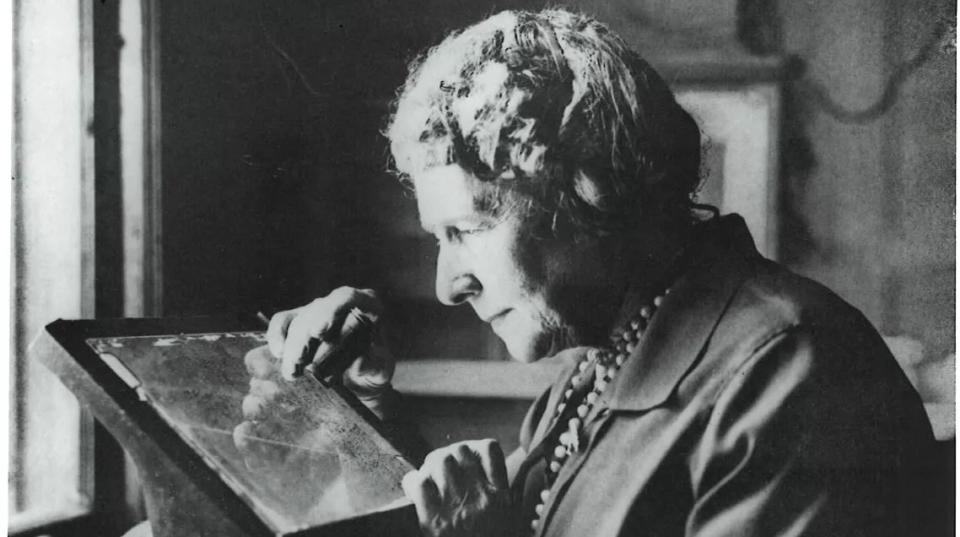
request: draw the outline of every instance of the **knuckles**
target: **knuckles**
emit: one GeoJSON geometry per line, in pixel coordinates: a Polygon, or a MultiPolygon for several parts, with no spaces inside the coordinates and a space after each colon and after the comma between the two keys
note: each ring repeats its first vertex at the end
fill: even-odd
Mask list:
{"type": "Polygon", "coordinates": [[[434,450],[425,457],[422,470],[432,473],[445,471],[452,467],[457,467],[476,464],[479,456],[488,456],[500,449],[497,441],[493,439],[483,439],[485,440],[467,441],[459,442],[446,447],[434,450]]]}
{"type": "Polygon", "coordinates": [[[440,465],[444,470],[448,470],[456,467],[460,465],[460,459],[452,453],[447,453],[440,459],[440,465]]]}
{"type": "Polygon", "coordinates": [[[359,300],[360,293],[358,289],[345,286],[341,286],[334,290],[326,297],[317,300],[322,301],[327,301],[342,305],[353,303],[359,300]]]}
{"type": "MultiPolygon", "coordinates": [[[[267,331],[267,341],[270,353],[281,361],[279,368],[284,379],[291,380],[298,375],[300,366],[309,364],[313,357],[307,355],[314,340],[333,340],[351,308],[359,308],[375,321],[383,308],[374,290],[342,286],[333,290],[325,296],[317,298],[300,307],[276,313],[271,319],[267,331]]],[[[388,384],[393,372],[393,357],[380,363],[370,359],[366,361],[367,370],[358,370],[355,385],[383,385],[388,384]]],[[[255,376],[267,367],[255,361],[248,363],[248,370],[255,376]]]]}
{"type": "Polygon", "coordinates": [[[436,536],[463,535],[501,535],[509,529],[511,509],[507,492],[489,484],[490,475],[485,477],[481,467],[481,458],[496,458],[491,456],[500,450],[499,443],[493,439],[460,442],[434,451],[428,454],[420,471],[413,471],[404,476],[402,483],[404,489],[414,500],[417,506],[421,527],[425,535],[436,536]],[[479,475],[473,471],[479,469],[479,475]]]}
{"type": "MultiPolygon", "coordinates": [[[[288,332],[305,324],[329,324],[336,313],[348,306],[361,305],[366,305],[377,311],[381,308],[377,294],[373,289],[362,289],[346,286],[342,286],[335,289],[325,296],[316,298],[309,303],[301,307],[275,313],[270,322],[271,332],[281,332],[282,326],[288,326],[288,332]]],[[[371,313],[379,313],[375,311],[371,313]]]]}
{"type": "Polygon", "coordinates": [[[465,444],[460,444],[456,450],[456,457],[451,457],[461,461],[469,460],[476,457],[474,451],[465,444]]]}
{"type": "Polygon", "coordinates": [[[495,439],[489,438],[476,441],[477,445],[485,450],[489,451],[496,450],[500,450],[499,442],[495,439]]]}

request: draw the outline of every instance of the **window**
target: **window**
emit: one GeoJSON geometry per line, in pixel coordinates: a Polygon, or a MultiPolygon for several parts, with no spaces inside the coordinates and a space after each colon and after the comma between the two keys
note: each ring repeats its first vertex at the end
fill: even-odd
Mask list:
{"type": "Polygon", "coordinates": [[[48,322],[58,317],[78,317],[93,314],[92,218],[93,172],[92,136],[86,127],[92,116],[91,7],[84,1],[69,6],[55,0],[16,1],[14,13],[15,35],[14,211],[15,287],[13,299],[14,339],[11,367],[11,418],[9,495],[10,527],[14,532],[59,519],[75,517],[89,511],[92,500],[92,420],[83,414],[73,396],[43,367],[28,358],[27,350],[32,337],[48,322]]]}
{"type": "Polygon", "coordinates": [[[158,175],[151,143],[155,138],[155,53],[150,40],[156,33],[152,0],[104,2],[45,0],[17,0],[14,4],[14,238],[14,285],[11,314],[13,319],[10,374],[8,507],[11,533],[78,533],[81,526],[92,533],[128,527],[142,515],[141,500],[129,460],[124,464],[121,449],[83,412],[70,392],[27,352],[32,340],[46,324],[58,318],[150,315],[159,312],[152,288],[160,282],[152,277],[159,258],[155,243],[156,229],[150,217],[154,197],[150,179],[158,175]],[[94,461],[110,463],[95,469],[94,461]]]}

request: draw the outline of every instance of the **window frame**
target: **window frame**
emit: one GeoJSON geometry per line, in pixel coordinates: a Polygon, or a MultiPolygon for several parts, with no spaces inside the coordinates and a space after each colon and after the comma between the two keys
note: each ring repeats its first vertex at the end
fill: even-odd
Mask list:
{"type": "MultiPolygon", "coordinates": [[[[60,19],[60,25],[79,36],[76,46],[58,42],[60,50],[52,51],[29,42],[49,29],[45,10],[64,9],[57,1],[38,8],[24,0],[15,0],[13,7],[13,149],[14,295],[11,301],[12,319],[9,404],[11,457],[8,492],[12,494],[18,480],[25,479],[17,450],[22,451],[25,443],[19,423],[28,418],[18,397],[24,394],[29,355],[26,351],[31,334],[56,317],[159,316],[161,312],[160,191],[158,8],[154,0],[134,0],[107,4],[77,0],[74,20],[60,19]],[[80,260],[80,278],[76,283],[79,307],[71,311],[40,312],[40,318],[26,322],[22,307],[28,295],[21,288],[29,268],[23,258],[31,246],[25,240],[23,211],[32,209],[23,202],[23,187],[17,180],[25,172],[24,157],[37,159],[36,154],[26,155],[22,143],[32,127],[28,103],[24,103],[32,89],[23,69],[39,72],[49,68],[44,60],[59,52],[78,56],[79,64],[75,82],[62,91],[80,96],[75,116],[62,118],[72,127],[56,136],[79,150],[81,166],[67,181],[79,180],[79,194],[73,206],[79,216],[79,240],[69,253],[80,260]],[[101,159],[106,154],[123,165],[113,187],[123,193],[99,198],[103,191],[101,159]],[[110,259],[122,258],[115,275],[124,283],[103,289],[97,280],[110,259]],[[103,241],[105,226],[121,226],[122,233],[103,241]],[[102,9],[114,9],[113,18],[104,23],[102,9]],[[119,143],[101,143],[111,130],[119,143]],[[115,219],[109,222],[101,218],[105,208],[115,219]],[[105,85],[115,85],[98,95],[105,85]]],[[[72,535],[96,532],[121,533],[146,516],[134,465],[109,433],[81,407],[79,414],[78,500],[65,508],[33,508],[14,514],[14,497],[8,505],[8,533],[18,537],[72,535]]]]}
{"type": "Polygon", "coordinates": [[[65,389],[58,403],[78,409],[77,436],[60,437],[78,445],[75,498],[56,505],[25,506],[19,496],[30,475],[24,455],[31,440],[28,374],[39,366],[29,362],[30,337],[42,326],[45,315],[92,315],[93,309],[94,268],[92,211],[94,199],[93,136],[85,127],[93,120],[93,11],[88,2],[78,1],[76,12],[62,10],[59,17],[47,17],[55,5],[25,6],[25,0],[14,3],[14,249],[15,253],[12,350],[11,371],[11,415],[15,428],[9,448],[13,451],[12,486],[18,495],[11,500],[17,512],[9,512],[9,530],[12,535],[30,535],[49,531],[53,526],[87,518],[93,510],[95,487],[93,476],[93,422],[91,416],[71,404],[65,389]],[[52,98],[45,84],[71,93],[54,110],[62,115],[36,125],[37,100],[48,104],[52,98]],[[54,239],[63,223],[75,225],[76,243],[54,239]],[[77,69],[48,74],[45,70],[71,58],[78,60],[77,69]],[[57,292],[55,304],[32,302],[57,292]],[[58,186],[54,192],[44,192],[39,184],[49,181],[58,186]],[[57,252],[52,263],[35,261],[52,252],[57,252]],[[61,39],[43,40],[52,30],[62,34],[61,39]],[[60,281],[53,291],[44,285],[53,277],[60,281]],[[65,161],[61,170],[43,160],[65,161]],[[50,268],[57,260],[67,261],[66,267],[50,268]],[[51,154],[61,149],[73,155],[51,154]],[[69,43],[70,36],[76,37],[75,45],[69,43]],[[50,236],[51,240],[35,240],[50,236]]]}

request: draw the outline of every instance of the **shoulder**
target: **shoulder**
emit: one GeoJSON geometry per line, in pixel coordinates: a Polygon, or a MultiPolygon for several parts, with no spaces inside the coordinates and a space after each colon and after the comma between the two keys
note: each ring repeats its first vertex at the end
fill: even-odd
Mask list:
{"type": "Polygon", "coordinates": [[[726,343],[725,339],[738,341],[745,352],[782,332],[801,328],[810,332],[819,338],[848,338],[852,335],[880,340],[870,323],[858,310],[822,284],[799,275],[784,266],[763,257],[759,254],[742,218],[737,215],[728,215],[703,223],[693,243],[700,259],[694,265],[696,290],[706,295],[717,294],[718,289],[731,289],[731,294],[722,294],[727,298],[711,338],[714,343],[726,343]]]}
{"type": "MultiPolygon", "coordinates": [[[[703,350],[700,362],[691,373],[686,389],[712,399],[737,388],[745,377],[766,378],[783,389],[792,386],[814,396],[808,401],[826,401],[828,393],[835,395],[834,403],[856,394],[862,399],[874,402],[888,396],[902,404],[914,405],[917,395],[879,334],[861,312],[821,284],[798,275],[780,265],[759,257],[749,261],[749,272],[730,300],[703,350]]],[[[755,383],[749,390],[758,390],[755,383]]]]}
{"type": "Polygon", "coordinates": [[[869,443],[902,442],[908,435],[918,442],[929,437],[929,429],[919,397],[879,334],[861,312],[819,283],[800,276],[773,262],[758,257],[754,269],[733,296],[704,352],[695,383],[701,387],[710,387],[705,409],[726,424],[747,421],[763,429],[765,420],[778,426],[789,424],[793,431],[811,438],[830,439],[828,443],[845,442],[864,453],[872,450],[869,443]],[[864,442],[851,442],[854,437],[864,442]]]}
{"type": "Polygon", "coordinates": [[[801,276],[774,262],[759,257],[750,262],[751,272],[733,296],[717,327],[714,339],[718,343],[735,340],[746,344],[743,350],[750,354],[755,354],[771,341],[785,335],[809,338],[819,346],[825,345],[844,349],[847,354],[887,353],[886,348],[876,330],[861,312],[822,284],[801,276]]]}
{"type": "Polygon", "coordinates": [[[800,276],[769,260],[758,258],[755,269],[734,295],[716,330],[705,356],[706,361],[715,361],[714,372],[719,373],[717,397],[754,397],[758,402],[768,396],[764,405],[787,395],[793,405],[828,421],[845,417],[856,423],[884,421],[877,413],[891,417],[907,414],[925,424],[919,397],[878,332],[861,312],[821,284],[800,276]]]}
{"type": "Polygon", "coordinates": [[[801,276],[781,265],[763,258],[751,260],[751,270],[731,302],[727,315],[731,320],[752,316],[757,327],[768,327],[775,330],[789,326],[800,326],[815,327],[827,324],[833,325],[840,323],[851,328],[870,329],[870,325],[861,312],[820,283],[801,276]]]}

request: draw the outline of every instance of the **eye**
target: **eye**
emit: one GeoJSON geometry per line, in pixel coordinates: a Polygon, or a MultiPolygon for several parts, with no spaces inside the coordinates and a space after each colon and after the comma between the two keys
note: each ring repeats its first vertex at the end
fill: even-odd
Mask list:
{"type": "Polygon", "coordinates": [[[480,227],[469,227],[451,226],[446,229],[446,235],[448,240],[453,241],[461,241],[464,237],[476,234],[484,229],[480,227]]]}
{"type": "Polygon", "coordinates": [[[438,228],[432,233],[436,241],[438,247],[443,244],[457,244],[461,243],[468,237],[480,234],[494,227],[497,223],[477,222],[462,222],[454,224],[446,225],[438,228]]]}

